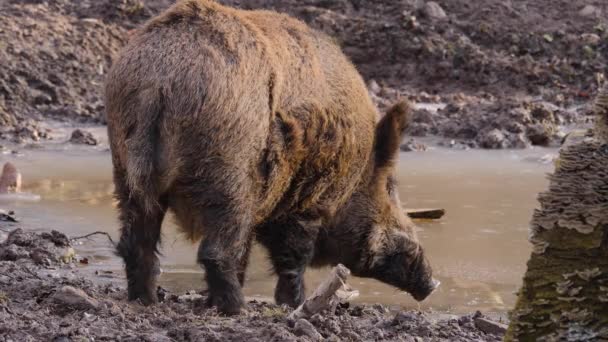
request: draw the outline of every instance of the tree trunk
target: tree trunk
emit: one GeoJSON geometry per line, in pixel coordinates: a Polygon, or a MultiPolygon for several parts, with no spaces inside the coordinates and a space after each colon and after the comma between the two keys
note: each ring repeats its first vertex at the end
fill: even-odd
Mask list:
{"type": "Polygon", "coordinates": [[[608,111],[608,89],[604,90],[598,97],[595,108],[598,118],[594,136],[575,134],[562,147],[555,171],[550,177],[549,189],[539,195],[540,208],[534,211],[530,231],[530,241],[533,245],[533,250],[515,308],[511,313],[511,323],[504,341],[555,341],[608,340],[608,146],[605,133],[608,111]]]}

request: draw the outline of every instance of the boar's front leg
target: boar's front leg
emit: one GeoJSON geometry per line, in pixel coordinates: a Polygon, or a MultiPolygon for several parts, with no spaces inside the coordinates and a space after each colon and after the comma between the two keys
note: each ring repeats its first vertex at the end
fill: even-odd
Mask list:
{"type": "Polygon", "coordinates": [[[237,277],[241,287],[243,287],[245,282],[246,270],[248,266],[249,262],[250,254],[253,242],[253,236],[250,236],[247,240],[247,241],[244,247],[245,248],[244,252],[241,257],[238,266],[237,273],[237,277]]]}
{"type": "Polygon", "coordinates": [[[216,307],[221,312],[228,315],[240,313],[245,304],[241,288],[240,278],[245,274],[240,272],[242,265],[242,261],[247,255],[251,229],[250,222],[246,216],[246,210],[233,209],[229,204],[219,204],[205,207],[203,217],[205,225],[205,236],[199,247],[198,254],[198,262],[204,266],[209,294],[207,305],[216,307]]]}
{"type": "Polygon", "coordinates": [[[305,299],[304,273],[307,266],[313,258],[316,238],[319,229],[311,229],[307,226],[302,224],[297,219],[290,219],[283,222],[277,222],[266,225],[260,228],[257,235],[258,240],[268,249],[274,270],[278,276],[278,281],[275,290],[275,300],[277,304],[286,304],[292,307],[296,307],[302,303],[305,299]]]}

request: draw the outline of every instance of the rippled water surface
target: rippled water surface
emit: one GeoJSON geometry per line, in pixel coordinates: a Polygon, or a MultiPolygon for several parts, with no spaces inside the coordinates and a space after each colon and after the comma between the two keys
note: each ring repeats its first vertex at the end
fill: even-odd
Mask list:
{"type": "MultiPolygon", "coordinates": [[[[420,306],[440,311],[460,313],[476,310],[505,312],[512,306],[530,251],[527,236],[528,223],[536,203],[536,194],[546,186],[546,173],[551,171],[550,155],[557,151],[549,149],[534,149],[522,151],[463,151],[444,149],[432,149],[425,152],[401,153],[399,165],[400,194],[406,208],[445,208],[448,214],[440,220],[418,222],[420,239],[443,286],[420,306]]],[[[15,210],[25,227],[32,229],[57,229],[75,236],[99,230],[118,238],[118,226],[112,197],[111,166],[110,155],[106,148],[83,148],[57,143],[41,149],[23,150],[23,155],[3,154],[2,161],[11,161],[22,171],[25,191],[37,196],[0,197],[0,208],[15,210]]],[[[196,247],[183,241],[176,233],[170,216],[164,225],[162,285],[176,291],[203,288],[202,272],[195,262],[196,247]]],[[[78,254],[91,262],[84,269],[103,271],[103,275],[122,280],[121,263],[104,237],[97,237],[78,246],[78,254]]],[[[354,278],[349,283],[362,293],[358,301],[373,303],[377,302],[416,309],[419,305],[408,295],[373,280],[354,278]]],[[[272,298],[275,280],[263,250],[256,247],[251,260],[245,291],[248,296],[272,298]]],[[[307,271],[308,289],[313,288],[321,279],[327,270],[307,271]]],[[[103,129],[96,132],[103,136],[103,129]]]]}

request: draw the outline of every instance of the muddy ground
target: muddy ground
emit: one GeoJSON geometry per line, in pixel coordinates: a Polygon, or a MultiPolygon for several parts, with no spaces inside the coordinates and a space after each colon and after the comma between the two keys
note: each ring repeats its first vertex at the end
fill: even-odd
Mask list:
{"type": "MultiPolygon", "coordinates": [[[[437,136],[440,144],[461,148],[524,148],[534,145],[558,145],[570,126],[589,123],[590,107],[583,102],[593,96],[604,79],[608,46],[608,3],[600,0],[571,1],[565,0],[478,0],[440,0],[433,2],[422,0],[305,0],[223,0],[224,3],[245,8],[268,8],[289,13],[336,38],[368,82],[371,95],[381,110],[401,95],[419,102],[442,103],[448,106],[438,111],[418,110],[409,134],[414,137],[437,136]]],[[[0,124],[3,138],[25,143],[50,137],[46,121],[53,119],[76,124],[83,122],[104,122],[102,84],[106,73],[119,49],[127,42],[129,31],[171,4],[172,0],[4,0],[0,4],[0,124]]]]}
{"type": "Polygon", "coordinates": [[[464,316],[441,315],[414,311],[391,312],[383,305],[340,305],[334,313],[324,312],[306,319],[292,320],[287,317],[291,309],[260,301],[249,301],[247,312],[237,316],[225,317],[204,306],[205,297],[194,291],[184,294],[174,294],[159,288],[159,305],[147,307],[126,300],[126,290],[122,285],[85,276],[82,263],[85,257],[75,255],[70,238],[57,231],[39,233],[25,232],[13,223],[0,223],[0,341],[134,341],[359,341],[387,340],[392,341],[501,341],[500,326],[484,326],[485,319],[480,313],[464,316]]]}

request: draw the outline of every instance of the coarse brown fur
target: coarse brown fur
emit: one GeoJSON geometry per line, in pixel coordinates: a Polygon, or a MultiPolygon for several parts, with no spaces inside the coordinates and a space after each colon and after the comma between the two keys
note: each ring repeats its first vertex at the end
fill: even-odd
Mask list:
{"type": "Polygon", "coordinates": [[[241,290],[252,239],[256,238],[268,249],[279,279],[275,296],[278,302],[298,305],[304,298],[302,275],[307,265],[344,263],[358,275],[375,277],[411,292],[417,298],[426,297],[435,286],[410,222],[403,216],[391,177],[399,145],[410,111],[406,103],[397,104],[376,126],[377,114],[357,71],[331,40],[289,16],[267,11],[243,11],[226,7],[209,0],[182,0],[140,29],[113,65],[106,84],[106,106],[114,172],[122,229],[118,252],[124,258],[129,284],[129,297],[148,304],[156,301],[155,286],[158,264],[156,253],[162,219],[169,208],[175,213],[179,226],[193,241],[202,238],[197,259],[205,267],[210,303],[226,313],[237,313],[243,305],[241,290]],[[337,255],[332,248],[341,246],[337,255]]]}

